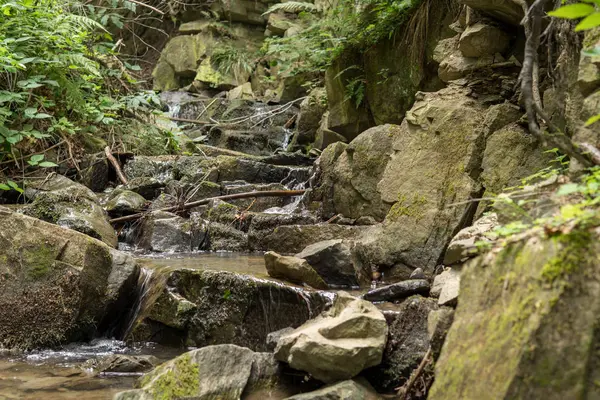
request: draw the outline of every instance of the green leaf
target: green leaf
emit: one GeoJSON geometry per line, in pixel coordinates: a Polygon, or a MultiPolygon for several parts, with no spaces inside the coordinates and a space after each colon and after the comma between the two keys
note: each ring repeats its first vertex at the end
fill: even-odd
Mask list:
{"type": "Polygon", "coordinates": [[[556,194],[558,196],[564,196],[579,192],[583,189],[582,188],[579,184],[575,183],[568,183],[570,184],[565,184],[561,186],[558,190],[556,194]]]}
{"type": "Polygon", "coordinates": [[[9,191],[12,189],[7,185],[3,183],[0,183],[0,190],[9,191]]]}
{"type": "Polygon", "coordinates": [[[14,181],[8,180],[7,182],[8,186],[9,186],[13,189],[18,189],[19,187],[14,181]]]}
{"type": "Polygon", "coordinates": [[[590,15],[584,19],[575,27],[575,31],[583,31],[592,29],[597,27],[600,26],[600,13],[595,13],[591,15],[590,15]]]}
{"type": "Polygon", "coordinates": [[[593,116],[586,121],[585,125],[586,127],[591,125],[599,121],[600,121],[600,114],[596,114],[598,115],[593,116]]]}
{"type": "Polygon", "coordinates": [[[47,168],[58,167],[58,165],[52,162],[46,161],[39,163],[39,166],[43,168],[47,168]]]}
{"type": "Polygon", "coordinates": [[[585,4],[579,3],[577,4],[572,4],[561,7],[554,11],[548,12],[548,15],[555,17],[567,19],[576,19],[588,16],[595,11],[595,7],[585,4]]]}
{"type": "Polygon", "coordinates": [[[586,3],[595,4],[595,5],[600,6],[600,0],[580,0],[586,3]]]}
{"type": "Polygon", "coordinates": [[[52,118],[52,116],[48,114],[44,113],[37,113],[33,118],[37,119],[41,119],[52,118]]]}
{"type": "Polygon", "coordinates": [[[44,159],[46,157],[42,154],[39,154],[31,156],[30,160],[35,163],[38,163],[44,159]]]}

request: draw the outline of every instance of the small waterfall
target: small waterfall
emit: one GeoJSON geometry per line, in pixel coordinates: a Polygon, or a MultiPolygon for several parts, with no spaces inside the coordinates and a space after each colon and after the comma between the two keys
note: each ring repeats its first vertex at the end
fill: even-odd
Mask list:
{"type": "Polygon", "coordinates": [[[165,287],[168,275],[165,268],[149,268],[141,267],[137,285],[137,291],[136,300],[133,307],[130,312],[127,321],[126,329],[123,329],[122,340],[127,340],[137,325],[144,316],[148,307],[154,303],[160,295],[165,287]]]}
{"type": "MultiPolygon", "coordinates": [[[[282,180],[280,183],[290,190],[303,190],[309,187],[310,174],[311,168],[301,167],[291,167],[287,177],[282,180]]],[[[302,201],[307,197],[307,192],[302,195],[293,197],[291,202],[282,207],[273,207],[263,211],[263,213],[274,214],[291,214],[296,213],[302,201]]]]}
{"type": "Polygon", "coordinates": [[[285,152],[290,144],[291,139],[293,135],[293,132],[288,128],[283,128],[285,134],[284,139],[281,146],[285,152]]]}

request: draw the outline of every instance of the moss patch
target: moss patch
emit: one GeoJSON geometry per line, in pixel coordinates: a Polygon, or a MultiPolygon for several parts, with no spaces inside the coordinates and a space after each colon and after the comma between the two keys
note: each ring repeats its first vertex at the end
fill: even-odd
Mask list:
{"type": "Polygon", "coordinates": [[[176,359],[172,365],[160,369],[144,377],[140,382],[142,387],[151,385],[150,391],[155,400],[168,400],[182,398],[192,397],[197,394],[200,381],[199,372],[199,366],[192,362],[189,354],[184,354],[176,359]],[[163,370],[169,368],[168,372],[163,370]]]}

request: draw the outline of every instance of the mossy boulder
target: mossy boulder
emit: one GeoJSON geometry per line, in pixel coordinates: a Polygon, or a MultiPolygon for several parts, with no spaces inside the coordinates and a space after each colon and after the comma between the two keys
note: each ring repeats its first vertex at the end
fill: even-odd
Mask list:
{"type": "Polygon", "coordinates": [[[112,196],[104,208],[112,215],[123,215],[143,211],[146,201],[144,197],[134,192],[126,190],[120,191],[120,190],[112,196]]]}
{"type": "Polygon", "coordinates": [[[436,366],[436,378],[428,398],[433,400],[453,398],[468,399],[554,399],[597,398],[600,394],[596,383],[600,375],[597,339],[600,310],[600,286],[597,279],[599,264],[598,229],[586,230],[576,228],[568,234],[545,235],[541,229],[531,231],[512,241],[498,246],[492,251],[466,265],[461,278],[461,292],[453,323],[436,366]]]}
{"type": "Polygon", "coordinates": [[[301,102],[300,107],[300,112],[298,116],[297,127],[297,144],[307,145],[314,141],[317,130],[318,130],[323,116],[327,110],[327,94],[325,88],[316,88],[311,91],[306,99],[301,102]]]}
{"type": "Polygon", "coordinates": [[[141,226],[136,244],[143,249],[155,252],[188,252],[201,249],[199,248],[205,240],[206,232],[206,226],[202,220],[195,221],[184,218],[168,212],[155,211],[145,218],[141,226]]]}
{"type": "Polygon", "coordinates": [[[235,400],[262,387],[274,387],[278,385],[280,378],[281,368],[270,353],[255,353],[249,349],[233,345],[217,345],[191,351],[161,365],[140,379],[137,384],[139,389],[119,393],[115,396],[115,400],[163,400],[187,398],[206,399],[235,400]]]}
{"type": "Polygon", "coordinates": [[[80,232],[102,241],[112,247],[117,247],[117,236],[115,231],[108,221],[107,215],[96,196],[90,189],[63,176],[51,173],[46,179],[28,183],[25,194],[34,201],[22,210],[24,214],[80,232]]]}
{"type": "Polygon", "coordinates": [[[48,347],[74,341],[91,339],[108,310],[114,310],[110,305],[118,303],[123,292],[132,292],[131,285],[122,291],[124,283],[135,281],[129,277],[138,270],[127,267],[131,263],[116,257],[118,253],[103,243],[78,232],[4,209],[0,209],[0,215],[4,222],[0,228],[0,344],[2,348],[25,348],[48,347]],[[128,270],[120,275],[119,270],[128,270]]]}
{"type": "Polygon", "coordinates": [[[390,266],[401,264],[415,268],[420,267],[426,270],[436,266],[443,250],[455,232],[471,219],[475,207],[466,201],[477,195],[482,190],[476,179],[479,172],[480,155],[483,150],[483,132],[481,128],[485,116],[486,106],[468,96],[468,90],[460,87],[451,86],[436,93],[419,93],[419,100],[408,113],[398,132],[394,133],[393,153],[377,186],[382,201],[391,206],[383,225],[372,228],[357,245],[364,259],[376,264],[390,266]]]}
{"type": "Polygon", "coordinates": [[[199,347],[214,344],[234,344],[247,347],[257,351],[266,351],[266,338],[269,333],[288,327],[297,327],[329,306],[330,300],[326,294],[247,275],[198,269],[182,269],[178,270],[154,271],[162,277],[151,291],[156,294],[149,304],[143,305],[145,310],[139,318],[131,336],[137,340],[147,340],[167,344],[180,344],[199,347]]]}
{"type": "Polygon", "coordinates": [[[162,52],[156,67],[153,72],[155,90],[172,90],[181,87],[180,78],[185,78],[191,81],[196,74],[196,71],[207,50],[206,43],[206,38],[200,35],[184,35],[177,36],[169,40],[162,52]]]}

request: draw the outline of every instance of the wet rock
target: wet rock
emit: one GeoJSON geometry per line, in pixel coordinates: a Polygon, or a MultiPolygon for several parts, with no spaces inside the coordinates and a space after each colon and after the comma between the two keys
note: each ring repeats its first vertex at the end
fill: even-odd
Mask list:
{"type": "Polygon", "coordinates": [[[481,241],[491,243],[492,239],[489,235],[498,225],[497,214],[492,213],[481,218],[475,222],[473,226],[463,229],[453,238],[448,247],[444,259],[444,264],[449,265],[461,262],[468,258],[475,256],[480,252],[475,244],[481,241]]]}
{"type": "Polygon", "coordinates": [[[123,171],[130,181],[139,178],[154,178],[163,185],[175,179],[174,172],[175,160],[177,159],[173,156],[136,156],[125,164],[123,171]]]}
{"type": "Polygon", "coordinates": [[[425,279],[427,278],[422,268],[416,268],[410,275],[409,279],[425,279]]]}
{"type": "Polygon", "coordinates": [[[462,54],[466,57],[480,57],[488,55],[493,55],[497,53],[503,53],[509,46],[510,37],[503,30],[496,26],[486,23],[480,22],[466,28],[460,37],[459,48],[462,54]]]}
{"type": "Polygon", "coordinates": [[[330,295],[324,292],[316,292],[296,287],[287,286],[281,283],[239,274],[206,270],[196,270],[186,269],[165,272],[162,278],[152,292],[158,292],[157,300],[147,305],[131,335],[136,340],[201,347],[211,344],[231,343],[260,351],[266,350],[266,337],[270,332],[289,327],[297,327],[330,306],[330,295]],[[175,321],[172,316],[179,316],[175,321]]]}
{"type": "Polygon", "coordinates": [[[303,145],[309,144],[315,141],[316,132],[318,131],[323,116],[327,110],[327,94],[325,89],[321,88],[316,88],[311,91],[308,96],[300,105],[300,111],[297,123],[297,143],[303,145]]]}
{"type": "Polygon", "coordinates": [[[248,236],[245,232],[241,231],[230,225],[215,222],[211,222],[208,226],[207,239],[204,243],[203,248],[213,251],[235,251],[242,252],[248,250],[248,236]]]}
{"type": "Polygon", "coordinates": [[[150,371],[161,362],[155,356],[135,356],[116,354],[90,360],[83,365],[82,368],[92,370],[94,374],[109,373],[138,373],[150,371]]]}
{"type": "Polygon", "coordinates": [[[4,222],[0,227],[0,257],[3,261],[0,267],[0,346],[6,348],[24,348],[47,347],[76,340],[85,340],[91,338],[104,314],[108,304],[107,293],[109,277],[113,269],[113,258],[110,247],[81,233],[0,208],[0,214],[4,222]]]}
{"type": "Polygon", "coordinates": [[[162,189],[166,185],[155,178],[149,177],[141,177],[129,180],[127,185],[123,186],[125,190],[131,191],[142,196],[147,200],[153,200],[160,195],[162,189]]]}
{"type": "Polygon", "coordinates": [[[197,184],[187,183],[179,181],[172,181],[166,185],[165,192],[167,193],[175,198],[185,198],[187,202],[192,202],[214,197],[222,196],[221,189],[221,185],[210,181],[203,181],[197,184]]]}
{"type": "Polygon", "coordinates": [[[124,190],[117,193],[109,200],[105,207],[107,211],[112,215],[118,216],[123,215],[131,214],[142,211],[145,207],[146,201],[144,197],[132,191],[124,190]]]}
{"type": "Polygon", "coordinates": [[[336,285],[349,287],[358,286],[361,274],[360,271],[356,271],[350,248],[340,239],[335,239],[316,243],[308,246],[301,252],[295,255],[296,258],[304,259],[323,279],[328,285],[336,285]]]}
{"type": "Polygon", "coordinates": [[[453,398],[492,398],[496,399],[541,398],[564,399],[582,397],[593,398],[598,395],[598,389],[590,378],[599,376],[597,335],[599,310],[600,286],[595,278],[599,270],[599,245],[597,228],[590,231],[576,228],[572,233],[549,237],[539,231],[527,232],[518,239],[505,244],[467,264],[461,277],[461,297],[455,313],[455,317],[436,365],[436,378],[428,398],[435,400],[453,398]],[[471,371],[480,371],[476,376],[470,375],[471,371]]]}
{"type": "Polygon", "coordinates": [[[351,226],[331,224],[319,224],[317,225],[286,225],[277,227],[273,232],[265,236],[262,240],[263,245],[266,250],[270,250],[285,254],[296,253],[300,252],[308,246],[321,241],[337,239],[353,239],[359,236],[365,229],[359,226],[351,226]]]}
{"type": "Polygon", "coordinates": [[[312,166],[314,161],[314,157],[305,155],[301,152],[297,151],[293,153],[289,152],[280,152],[272,155],[266,156],[261,158],[261,162],[269,164],[277,165],[298,166],[312,166]]]}
{"type": "MultiPolygon", "coordinates": [[[[266,197],[262,198],[248,199],[231,200],[230,203],[241,208],[241,209],[256,212],[261,212],[274,207],[283,207],[289,199],[282,197],[266,197]]],[[[243,193],[257,191],[288,190],[285,186],[279,183],[263,184],[249,184],[245,182],[240,182],[242,183],[229,185],[224,184],[223,189],[224,195],[243,193]]]]}
{"type": "Polygon", "coordinates": [[[378,395],[368,382],[361,379],[356,380],[349,380],[327,386],[316,391],[296,395],[288,398],[287,400],[376,400],[381,398],[378,395]]]}
{"type": "Polygon", "coordinates": [[[430,344],[434,358],[437,359],[441,352],[445,339],[454,319],[454,309],[447,307],[442,307],[438,309],[430,311],[427,322],[427,327],[430,344]]]}
{"type": "Polygon", "coordinates": [[[392,301],[402,299],[417,294],[428,295],[430,288],[429,282],[424,279],[411,279],[375,289],[368,292],[362,297],[366,300],[377,302],[382,301],[392,301]]]}
{"type": "Polygon", "coordinates": [[[93,192],[83,185],[76,183],[61,175],[51,174],[45,180],[30,182],[25,191],[26,196],[34,201],[22,210],[24,214],[80,232],[97,239],[101,240],[111,247],[117,247],[117,234],[110,224],[106,213],[99,203],[99,200],[93,192]]]}
{"type": "Polygon", "coordinates": [[[289,327],[273,332],[272,332],[267,335],[266,342],[267,350],[273,352],[282,336],[286,335],[294,331],[294,328],[289,327]]]}
{"type": "Polygon", "coordinates": [[[253,388],[265,385],[273,386],[277,384],[279,372],[279,367],[271,354],[265,353],[256,353],[246,348],[233,345],[219,345],[206,347],[186,353],[160,366],[140,379],[138,383],[138,389],[120,393],[115,396],[115,400],[195,398],[201,399],[216,398],[224,400],[235,400],[240,399],[243,393],[251,392],[253,388]]]}
{"type": "MultiPolygon", "coordinates": [[[[310,225],[318,223],[318,219],[313,215],[305,213],[282,214],[268,213],[260,213],[253,215],[248,232],[249,248],[254,251],[261,251],[270,250],[269,246],[273,243],[277,243],[277,239],[274,234],[274,230],[280,226],[297,225],[310,225]]],[[[296,252],[292,249],[279,252],[292,253],[296,252]]]]}
{"type": "Polygon", "coordinates": [[[328,287],[325,282],[306,260],[296,257],[282,256],[274,252],[267,252],[265,255],[265,265],[269,275],[275,278],[287,280],[294,283],[306,284],[317,289],[327,289],[328,287]]]}
{"type": "Polygon", "coordinates": [[[192,221],[168,212],[154,211],[144,221],[141,227],[141,232],[137,241],[137,245],[142,248],[150,251],[159,252],[187,252],[199,249],[201,244],[205,241],[206,227],[202,221],[192,221]]]}
{"type": "Polygon", "coordinates": [[[382,363],[366,371],[364,375],[379,392],[393,392],[395,388],[403,385],[409,377],[413,370],[417,368],[428,350],[430,343],[428,332],[428,314],[438,308],[434,299],[424,298],[420,296],[413,296],[402,303],[399,310],[388,320],[389,326],[389,332],[383,358],[382,363]]]}
{"type": "Polygon", "coordinates": [[[357,225],[364,226],[368,226],[375,225],[378,223],[376,219],[370,216],[362,216],[358,218],[355,223],[357,225]]]}
{"type": "Polygon", "coordinates": [[[374,305],[340,292],[331,309],[303,325],[293,332],[282,337],[279,342],[275,351],[275,356],[278,360],[286,362],[293,368],[308,372],[315,378],[327,383],[349,379],[359,374],[363,369],[380,364],[386,340],[388,328],[383,314],[374,305]]]}
{"type": "Polygon", "coordinates": [[[92,154],[84,156],[82,163],[80,164],[81,174],[81,183],[95,192],[101,192],[109,185],[109,171],[110,169],[107,161],[102,152],[102,155],[92,154]]]}

